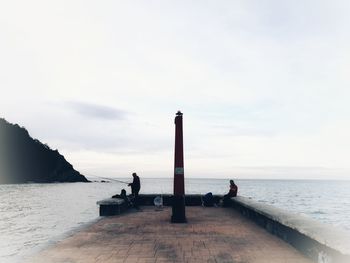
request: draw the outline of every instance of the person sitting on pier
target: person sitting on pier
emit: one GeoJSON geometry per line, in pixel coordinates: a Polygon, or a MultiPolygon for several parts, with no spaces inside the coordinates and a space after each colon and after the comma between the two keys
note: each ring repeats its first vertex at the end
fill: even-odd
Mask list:
{"type": "Polygon", "coordinates": [[[112,198],[118,198],[123,199],[127,198],[126,191],[125,189],[122,189],[120,194],[113,195],[112,198]]]}
{"type": "Polygon", "coordinates": [[[229,206],[230,202],[230,199],[233,197],[237,196],[238,188],[236,184],[235,184],[233,180],[230,180],[230,188],[229,192],[225,195],[224,194],[223,201],[223,206],[229,206]]]}
{"type": "Polygon", "coordinates": [[[132,206],[132,204],[129,198],[126,193],[126,190],[124,189],[122,189],[120,194],[113,195],[112,198],[119,198],[124,200],[128,207],[132,206]]]}
{"type": "Polygon", "coordinates": [[[134,173],[132,174],[133,178],[133,182],[128,184],[128,186],[132,186],[131,187],[132,194],[134,199],[133,198],[133,203],[135,208],[138,208],[138,195],[141,187],[139,175],[138,177],[136,173],[134,173]]]}
{"type": "Polygon", "coordinates": [[[119,198],[124,200],[128,205],[129,206],[131,204],[129,198],[126,194],[126,190],[124,189],[121,190],[119,195],[117,194],[112,196],[112,198],[119,198]]]}

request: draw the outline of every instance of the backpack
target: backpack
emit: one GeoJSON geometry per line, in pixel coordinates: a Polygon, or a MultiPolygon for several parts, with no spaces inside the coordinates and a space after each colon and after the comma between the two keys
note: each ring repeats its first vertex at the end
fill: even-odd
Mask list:
{"type": "Polygon", "coordinates": [[[208,192],[210,193],[205,194],[202,199],[203,201],[203,206],[210,207],[214,206],[214,198],[211,192],[208,192]]]}

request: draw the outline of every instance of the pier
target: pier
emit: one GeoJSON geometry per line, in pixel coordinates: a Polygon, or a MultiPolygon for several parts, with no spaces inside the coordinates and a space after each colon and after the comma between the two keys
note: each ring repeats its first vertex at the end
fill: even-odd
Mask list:
{"type": "MultiPolygon", "coordinates": [[[[44,263],[51,263],[69,262],[78,263],[99,262],[116,263],[169,262],[256,263],[341,263],[350,262],[350,234],[343,231],[337,231],[322,224],[301,216],[292,214],[270,206],[259,203],[244,197],[233,197],[224,202],[226,207],[204,207],[201,195],[185,195],[184,176],[182,115],[180,111],[176,113],[175,126],[174,195],[144,195],[138,196],[138,190],[134,196],[137,208],[141,204],[141,210],[129,207],[128,200],[108,198],[97,203],[100,207],[100,216],[104,216],[96,223],[90,226],[34,256],[27,262],[44,263]],[[153,203],[156,197],[162,200],[162,204],[155,207],[153,203]]],[[[214,197],[216,204],[220,200],[221,196],[214,197]]]]}
{"type": "Polygon", "coordinates": [[[170,223],[169,219],[172,211],[170,207],[165,207],[161,210],[157,211],[154,206],[143,206],[141,212],[132,209],[122,214],[109,217],[103,217],[96,223],[71,236],[31,258],[27,262],[43,263],[52,262],[106,262],[110,263],[123,262],[211,262],[220,263],[224,262],[245,263],[308,263],[312,262],[290,245],[277,237],[269,233],[253,222],[247,219],[236,210],[230,208],[191,206],[186,208],[186,216],[189,222],[185,224],[178,224],[170,223]]]}

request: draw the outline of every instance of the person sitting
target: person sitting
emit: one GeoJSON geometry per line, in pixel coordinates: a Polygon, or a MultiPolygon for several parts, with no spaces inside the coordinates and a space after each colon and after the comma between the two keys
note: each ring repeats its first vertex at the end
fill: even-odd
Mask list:
{"type": "Polygon", "coordinates": [[[236,197],[237,196],[238,188],[236,184],[235,184],[233,180],[230,180],[230,187],[229,191],[225,196],[224,194],[223,201],[223,206],[226,207],[230,205],[230,200],[232,197],[236,197]]]}
{"type": "Polygon", "coordinates": [[[124,189],[122,189],[120,194],[113,195],[112,198],[119,198],[124,200],[128,206],[131,206],[132,205],[130,200],[126,193],[126,190],[124,189]]]}

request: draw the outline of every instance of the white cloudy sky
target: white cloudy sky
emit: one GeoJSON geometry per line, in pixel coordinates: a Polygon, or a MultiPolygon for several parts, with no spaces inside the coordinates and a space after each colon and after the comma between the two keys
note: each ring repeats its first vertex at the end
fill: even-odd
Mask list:
{"type": "Polygon", "coordinates": [[[111,176],[129,176],[134,170],[144,177],[171,177],[173,172],[174,118],[176,111],[180,109],[184,112],[185,172],[187,177],[248,178],[350,178],[350,102],[350,0],[304,0],[288,1],[274,0],[190,1],[19,1],[13,0],[0,2],[0,116],[26,127],[32,136],[59,150],[81,172],[88,175],[111,176]]]}

